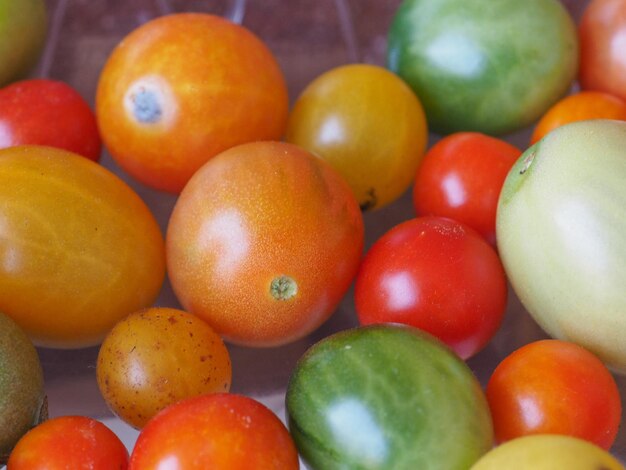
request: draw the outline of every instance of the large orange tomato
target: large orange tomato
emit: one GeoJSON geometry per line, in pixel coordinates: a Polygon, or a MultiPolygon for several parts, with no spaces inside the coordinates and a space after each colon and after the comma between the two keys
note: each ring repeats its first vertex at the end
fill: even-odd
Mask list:
{"type": "Polygon", "coordinates": [[[80,347],[98,343],[113,325],[125,315],[151,304],[160,290],[164,276],[165,261],[163,237],[155,220],[148,208],[130,187],[103,167],[81,156],[49,147],[24,146],[0,149],[0,310],[14,319],[37,344],[54,347],[80,347]]]}
{"type": "Polygon", "coordinates": [[[276,142],[258,142],[238,146],[226,151],[209,161],[196,173],[182,192],[174,208],[168,227],[166,245],[168,271],[175,293],[185,309],[202,317],[229,341],[250,346],[274,346],[295,340],[311,332],[330,316],[345,293],[356,273],[362,252],[364,231],[361,211],[349,186],[329,165],[298,146],[276,142]]]}
{"type": "Polygon", "coordinates": [[[101,74],[97,90],[96,111],[102,138],[109,151],[122,168],[138,180],[152,187],[178,193],[194,172],[211,157],[228,148],[245,142],[268,139],[280,139],[285,129],[288,107],[288,95],[284,77],[272,53],[263,42],[247,29],[216,16],[198,13],[181,13],[161,17],[146,23],[128,35],[111,54],[101,74]]]}

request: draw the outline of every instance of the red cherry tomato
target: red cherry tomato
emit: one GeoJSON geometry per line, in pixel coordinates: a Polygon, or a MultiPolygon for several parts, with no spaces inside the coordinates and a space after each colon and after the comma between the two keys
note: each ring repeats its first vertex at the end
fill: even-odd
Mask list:
{"type": "Polygon", "coordinates": [[[105,425],[94,419],[82,416],[64,416],[48,420],[32,429],[20,439],[10,455],[7,468],[14,470],[56,470],[79,469],[102,470],[125,470],[128,466],[128,452],[121,440],[105,425]]]}
{"type": "Polygon", "coordinates": [[[17,82],[0,89],[0,148],[26,144],[42,145],[60,148],[76,153],[95,161],[99,160],[101,152],[101,141],[94,114],[89,105],[74,88],[64,82],[42,79],[34,79],[17,82]]]}
{"type": "Polygon", "coordinates": [[[474,230],[456,221],[437,217],[422,217],[399,224],[376,241],[366,255],[356,279],[355,301],[358,318],[361,324],[392,322],[407,324],[429,332],[450,346],[464,359],[478,352],[492,337],[498,329],[506,307],[507,289],[505,274],[495,250],[474,230]]]}
{"type": "Polygon", "coordinates": [[[364,232],[362,213],[350,187],[330,165],[298,146],[276,142],[255,142],[231,148],[206,163],[191,179],[177,200],[168,225],[166,247],[168,273],[175,293],[186,310],[201,317],[228,341],[249,346],[273,346],[295,341],[316,329],[332,314],[350,286],[358,268],[362,252],[364,232]]]}
{"type": "Polygon", "coordinates": [[[594,0],[589,3],[582,16],[579,26],[580,58],[579,81],[582,89],[586,89],[602,91],[615,95],[626,100],[626,3],[622,0],[594,0]]]}
{"type": "Polygon", "coordinates": [[[150,420],[140,433],[131,456],[129,470],[177,469],[194,470],[248,470],[252,468],[259,470],[290,470],[299,468],[297,450],[288,430],[273,412],[255,400],[241,395],[222,393],[215,393],[187,399],[170,406],[150,420]]]}
{"type": "Polygon", "coordinates": [[[479,133],[461,132],[445,137],[428,150],[417,172],[413,192],[413,204],[418,215],[432,215],[451,218],[464,223],[481,233],[491,244],[495,245],[495,230],[496,210],[500,192],[509,171],[522,152],[514,146],[502,140],[479,133]]]}
{"type": "Polygon", "coordinates": [[[597,357],[585,349],[573,343],[559,340],[542,340],[525,345],[508,356],[497,366],[488,383],[486,391],[494,422],[495,437],[499,443],[530,434],[564,434],[587,440],[607,450],[613,445],[621,420],[621,404],[619,390],[610,372],[597,357]]]}

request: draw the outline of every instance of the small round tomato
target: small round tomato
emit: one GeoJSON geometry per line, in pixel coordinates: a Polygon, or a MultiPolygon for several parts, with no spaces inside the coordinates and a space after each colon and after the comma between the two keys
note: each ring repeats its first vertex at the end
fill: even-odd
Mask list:
{"type": "Polygon", "coordinates": [[[619,390],[609,370],[595,355],[574,343],[558,340],[542,340],[527,344],[506,357],[495,369],[487,385],[486,392],[493,418],[496,439],[500,442],[531,434],[564,434],[587,440],[607,450],[611,447],[617,434],[621,419],[621,402],[619,390]]]}
{"type": "Polygon", "coordinates": [[[520,149],[502,140],[479,133],[461,132],[446,136],[429,149],[417,171],[413,191],[413,204],[418,215],[432,215],[451,218],[463,222],[479,232],[490,244],[495,245],[496,212],[499,195],[509,170],[522,153],[520,149]]]}
{"type": "Polygon", "coordinates": [[[193,177],[178,198],[169,222],[166,244],[168,273],[175,293],[186,310],[203,318],[224,338],[235,343],[251,346],[274,346],[296,340],[313,331],[331,315],[351,284],[359,265],[363,244],[364,231],[362,214],[349,186],[327,163],[295,145],[276,142],[258,142],[238,146],[224,152],[206,163],[193,177]]]}
{"type": "Polygon", "coordinates": [[[191,396],[214,392],[228,392],[231,384],[231,365],[229,353],[221,339],[210,326],[196,316],[171,308],[151,308],[131,314],[120,321],[105,338],[99,352],[96,371],[99,388],[106,402],[118,417],[136,428],[140,428],[160,410],[175,402],[191,396]]]}
{"type": "Polygon", "coordinates": [[[579,24],[580,57],[579,80],[582,89],[603,91],[617,96],[626,100],[626,3],[622,0],[591,0],[584,11],[579,24]]]}
{"type": "Polygon", "coordinates": [[[102,137],[113,158],[134,178],[154,188],[178,193],[195,171],[214,155],[232,146],[246,142],[281,138],[285,128],[288,110],[288,93],[284,78],[276,60],[265,44],[247,29],[217,16],[199,13],[179,13],[156,18],[133,31],[115,48],[101,72],[96,95],[96,112],[102,137]]]}
{"type": "Polygon", "coordinates": [[[428,136],[425,116],[421,104],[410,88],[396,75],[381,67],[364,64],[353,64],[335,68],[323,74],[310,83],[298,98],[289,117],[285,139],[309,150],[331,164],[350,184],[362,209],[371,209],[381,207],[399,198],[410,185],[416,169],[424,153],[428,136]]]}
{"type": "Polygon", "coordinates": [[[65,149],[96,161],[100,158],[101,142],[94,114],[87,103],[76,90],[64,82],[41,79],[33,79],[14,83],[0,90],[0,148],[26,144],[45,145],[65,149]]]}
{"type": "Polygon", "coordinates": [[[161,288],[165,273],[165,254],[163,238],[158,224],[147,206],[129,186],[104,167],[76,154],[52,147],[18,146],[0,150],[0,310],[15,320],[36,344],[51,347],[75,348],[98,344],[116,322],[126,315],[152,304],[161,288]]]}
{"type": "Polygon", "coordinates": [[[565,124],[577,121],[595,119],[605,119],[626,120],[626,101],[613,95],[607,93],[594,91],[584,91],[567,96],[558,102],[548,110],[538,122],[532,134],[530,144],[534,144],[542,138],[549,132],[565,124]]]}
{"type": "Polygon", "coordinates": [[[150,420],[139,435],[130,459],[129,470],[148,470],[166,468],[173,468],[189,470],[247,470],[251,468],[258,470],[290,470],[299,468],[298,455],[292,439],[286,427],[272,411],[254,399],[240,395],[223,393],[216,393],[187,399],[170,406],[150,420]]]}
{"type": "Polygon", "coordinates": [[[421,217],[397,225],[377,240],[367,253],[356,278],[355,293],[355,305],[359,321],[362,325],[390,322],[407,324],[429,332],[450,346],[464,360],[482,349],[498,330],[506,307],[507,287],[505,274],[495,250],[474,230],[456,221],[437,217],[421,217]]]}
{"type": "Polygon", "coordinates": [[[35,469],[46,470],[86,469],[95,470],[126,470],[129,458],[127,449],[121,441],[110,429],[100,422],[92,418],[81,416],[63,416],[48,420],[32,429],[20,439],[10,456],[7,468],[14,470],[31,470],[35,469]]]}

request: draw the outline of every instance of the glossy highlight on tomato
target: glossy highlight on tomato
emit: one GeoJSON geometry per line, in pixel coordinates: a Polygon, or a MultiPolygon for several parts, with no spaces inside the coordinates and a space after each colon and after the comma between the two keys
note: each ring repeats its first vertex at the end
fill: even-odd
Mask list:
{"type": "Polygon", "coordinates": [[[96,113],[103,141],[113,157],[125,171],[141,182],[156,189],[178,193],[196,170],[216,154],[238,144],[260,140],[279,140],[284,133],[288,109],[288,95],[285,80],[275,58],[267,46],[249,30],[218,16],[200,13],[177,13],[156,18],[144,24],[129,34],[112,52],[100,75],[96,98],[96,113]]]}
{"type": "Polygon", "coordinates": [[[27,333],[36,344],[50,347],[77,348],[99,343],[116,322],[126,315],[153,303],[161,287],[165,273],[165,257],[163,237],[159,227],[148,207],[132,189],[110,171],[88,159],[64,150],[38,146],[18,146],[0,150],[0,310],[15,320],[27,333]]]}
{"type": "Polygon", "coordinates": [[[328,164],[298,146],[277,142],[259,142],[240,145],[228,150],[209,161],[193,176],[178,198],[168,225],[166,244],[168,272],[175,294],[186,310],[201,317],[229,342],[250,346],[274,346],[294,341],[313,331],[329,318],[348,289],[357,271],[364,241],[364,228],[362,214],[349,186],[328,164]]]}

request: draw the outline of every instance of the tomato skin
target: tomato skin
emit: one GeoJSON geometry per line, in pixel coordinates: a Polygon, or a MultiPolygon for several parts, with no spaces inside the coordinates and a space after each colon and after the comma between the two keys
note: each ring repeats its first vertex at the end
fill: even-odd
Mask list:
{"type": "Polygon", "coordinates": [[[466,224],[479,232],[490,243],[495,246],[495,227],[498,198],[508,172],[522,152],[514,146],[502,140],[479,133],[461,132],[446,136],[429,149],[417,171],[413,191],[413,205],[418,215],[432,215],[451,218],[466,224]]]}
{"type": "Polygon", "coordinates": [[[356,278],[355,291],[355,306],[361,325],[390,322],[407,324],[427,331],[445,343],[464,359],[473,355],[485,346],[499,328],[506,307],[507,293],[506,277],[495,250],[477,233],[467,226],[453,220],[436,217],[422,217],[401,223],[390,230],[374,243],[365,256],[356,278]]]}
{"type": "Polygon", "coordinates": [[[399,198],[411,184],[413,175],[424,153],[428,136],[424,112],[419,100],[408,86],[396,75],[381,67],[365,64],[351,64],[335,68],[319,76],[308,85],[298,98],[289,116],[285,140],[305,148],[331,164],[350,184],[363,211],[382,207],[399,198]]]}
{"type": "Polygon", "coordinates": [[[160,290],[165,274],[165,257],[163,237],[159,227],[148,207],[130,187],[107,169],[79,155],[55,148],[36,146],[18,146],[0,150],[0,244],[0,309],[16,321],[37,345],[64,348],[76,348],[97,344],[121,317],[152,304],[160,290]]]}
{"type": "Polygon", "coordinates": [[[612,94],[626,100],[626,73],[625,50],[623,40],[626,30],[626,6],[622,0],[591,0],[584,11],[579,24],[580,52],[580,65],[578,77],[581,88],[585,90],[597,90],[612,94]]]}
{"type": "Polygon", "coordinates": [[[611,448],[617,434],[621,419],[621,398],[615,380],[604,364],[594,355],[576,344],[558,340],[542,340],[527,344],[506,357],[495,369],[487,385],[486,392],[494,422],[495,437],[499,443],[530,434],[563,434],[587,440],[607,450],[611,448]]]}
{"type": "Polygon", "coordinates": [[[232,372],[229,353],[220,337],[200,318],[177,309],[153,307],[131,314],[117,323],[104,340],[99,352],[96,370],[98,385],[104,399],[117,416],[135,428],[142,428],[147,421],[168,405],[191,396],[215,392],[227,392],[230,388],[232,372]]]}
{"type": "Polygon", "coordinates": [[[7,467],[13,470],[64,470],[69,468],[76,469],[105,470],[124,470],[128,468],[129,455],[127,450],[121,441],[110,429],[100,422],[94,419],[82,416],[63,416],[48,420],[32,429],[20,439],[10,456],[7,467]]]}
{"type": "Polygon", "coordinates": [[[76,90],[64,82],[42,79],[33,79],[20,81],[0,89],[0,148],[18,145],[42,145],[60,148],[79,154],[95,161],[100,160],[101,142],[94,114],[87,103],[76,90]]]}
{"type": "Polygon", "coordinates": [[[248,470],[252,466],[259,470],[291,470],[299,468],[298,457],[294,444],[284,424],[264,405],[249,397],[233,394],[215,393],[187,399],[170,406],[150,420],[140,434],[131,455],[129,470],[156,470],[162,468],[179,468],[187,470],[248,470]]]}
{"type": "Polygon", "coordinates": [[[273,346],[293,341],[313,331],[331,315],[351,284],[359,265],[364,237],[363,219],[358,205],[347,183],[326,163],[296,145],[276,142],[258,142],[238,146],[224,152],[205,164],[193,177],[178,198],[168,225],[166,244],[168,273],[176,296],[186,310],[203,318],[223,337],[230,342],[251,346],[273,346]]]}
{"type": "Polygon", "coordinates": [[[195,171],[214,155],[232,146],[250,141],[280,139],[285,130],[288,108],[288,98],[285,80],[275,59],[267,47],[247,29],[216,16],[198,13],[180,13],[157,18],[141,26],[120,42],[107,61],[100,76],[96,98],[96,112],[103,141],[114,158],[124,170],[141,182],[157,189],[178,193],[195,171]]]}

